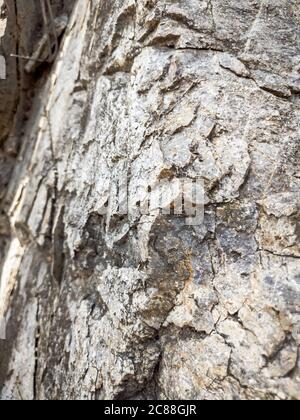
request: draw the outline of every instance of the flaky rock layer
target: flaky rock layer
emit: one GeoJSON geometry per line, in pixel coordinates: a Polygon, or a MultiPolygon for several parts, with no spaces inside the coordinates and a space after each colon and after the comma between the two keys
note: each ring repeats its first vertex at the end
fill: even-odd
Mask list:
{"type": "MultiPolygon", "coordinates": [[[[299,242],[300,132],[300,6],[298,0],[187,0],[183,1],[165,0],[78,0],[75,4],[55,63],[39,70],[39,75],[23,75],[23,62],[12,62],[13,69],[18,68],[15,78],[31,97],[29,104],[21,91],[13,92],[0,82],[1,103],[18,104],[17,122],[11,125],[11,105],[1,108],[2,140],[0,153],[1,167],[0,264],[2,258],[1,303],[7,319],[7,342],[1,342],[0,378],[2,399],[115,399],[126,398],[151,399],[296,399],[300,397],[299,355],[300,333],[300,246],[299,242]],[[154,188],[161,179],[203,179],[205,190],[205,215],[203,223],[189,227],[185,218],[156,212],[143,216],[137,211],[123,216],[113,202],[104,216],[101,210],[112,194],[111,187],[121,174],[128,179],[128,194],[132,202],[142,204],[145,197],[138,184],[142,179],[154,188]]],[[[18,38],[18,45],[32,45],[33,21],[25,20],[18,38]]],[[[53,2],[56,16],[70,11],[74,2],[64,1],[64,11],[53,2]]],[[[21,17],[19,8],[14,8],[14,19],[9,14],[8,27],[21,17]]],[[[1,43],[9,50],[13,41],[7,32],[1,43]]]]}

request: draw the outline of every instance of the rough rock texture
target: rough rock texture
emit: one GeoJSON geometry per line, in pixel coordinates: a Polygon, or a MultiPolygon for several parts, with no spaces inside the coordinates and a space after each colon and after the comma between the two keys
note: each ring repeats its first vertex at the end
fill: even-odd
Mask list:
{"type": "MultiPolygon", "coordinates": [[[[198,399],[300,399],[300,245],[299,241],[300,133],[300,5],[298,0],[138,0],[77,0],[55,64],[30,81],[22,82],[22,68],[16,78],[33,98],[26,121],[20,117],[9,132],[18,138],[17,159],[9,166],[10,154],[1,149],[1,214],[0,233],[9,243],[1,248],[0,259],[5,252],[1,281],[1,310],[6,312],[8,323],[8,340],[0,344],[1,399],[117,399],[121,398],[198,399]],[[123,217],[112,202],[105,216],[102,211],[112,192],[110,186],[121,174],[129,174],[129,199],[136,204],[146,199],[138,187],[141,178],[154,187],[160,179],[180,177],[204,179],[206,198],[204,222],[198,226],[188,226],[182,217],[168,216],[154,212],[147,217],[135,212],[123,217]]],[[[0,80],[1,103],[15,103],[13,92],[6,92],[0,80]]],[[[1,128],[7,147],[14,147],[14,143],[1,128]]],[[[12,38],[8,34],[3,43],[9,51],[12,38]]],[[[6,106],[4,115],[11,122],[10,106],[6,106]]],[[[34,29],[26,22],[27,32],[34,29]]]]}

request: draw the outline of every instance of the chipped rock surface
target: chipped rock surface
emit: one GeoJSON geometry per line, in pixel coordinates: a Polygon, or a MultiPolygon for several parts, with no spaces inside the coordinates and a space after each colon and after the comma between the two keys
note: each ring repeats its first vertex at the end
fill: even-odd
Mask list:
{"type": "MultiPolygon", "coordinates": [[[[62,2],[70,17],[55,63],[28,79],[13,66],[15,76],[31,98],[30,105],[18,107],[15,124],[11,120],[11,110],[21,93],[7,94],[8,84],[0,83],[1,111],[0,156],[0,238],[1,310],[7,320],[7,340],[0,343],[0,399],[208,399],[221,400],[252,399],[291,400],[300,398],[300,243],[299,239],[300,137],[300,8],[298,0],[184,0],[113,0],[109,2],[78,0],[62,2]],[[155,209],[146,216],[139,212],[148,200],[140,181],[155,189],[159,182],[176,178],[203,179],[205,192],[205,213],[203,222],[189,226],[183,216],[167,215],[155,209]],[[114,183],[122,176],[128,180],[128,197],[133,210],[124,215],[115,201],[114,183]]],[[[26,20],[22,43],[33,45],[30,25],[26,20]]],[[[1,42],[9,51],[12,40],[7,31],[1,42]]],[[[163,195],[166,208],[179,195],[163,195]]],[[[55,15],[63,12],[54,0],[55,15]]],[[[7,27],[13,27],[15,21],[9,16],[7,27]]]]}

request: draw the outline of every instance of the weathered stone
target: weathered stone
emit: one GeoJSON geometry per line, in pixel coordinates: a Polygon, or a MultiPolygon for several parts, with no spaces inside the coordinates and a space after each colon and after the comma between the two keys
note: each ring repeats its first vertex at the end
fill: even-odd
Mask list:
{"type": "MultiPolygon", "coordinates": [[[[216,400],[251,399],[291,400],[300,398],[300,270],[299,266],[300,114],[300,72],[299,5],[297,0],[189,0],[91,1],[51,1],[56,19],[68,14],[69,20],[55,63],[42,65],[30,76],[24,72],[25,61],[8,58],[8,79],[0,82],[0,272],[1,276],[0,315],[7,320],[7,342],[0,342],[0,399],[212,399],[216,400]],[[171,191],[167,184],[179,179],[204,181],[204,221],[190,227],[186,214],[175,214],[182,201],[178,182],[171,191]],[[163,184],[161,203],[152,206],[148,215],[141,212],[148,206],[150,190],[158,194],[163,184]]],[[[0,8],[1,53],[31,54],[37,41],[43,38],[40,10],[8,0],[8,12],[0,8]]],[[[188,204],[198,206],[189,189],[188,204]]]]}

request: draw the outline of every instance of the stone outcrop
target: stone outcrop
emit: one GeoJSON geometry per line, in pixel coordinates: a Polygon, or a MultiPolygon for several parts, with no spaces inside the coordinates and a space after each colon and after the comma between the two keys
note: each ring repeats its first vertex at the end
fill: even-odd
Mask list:
{"type": "MultiPolygon", "coordinates": [[[[0,342],[0,375],[2,399],[241,399],[300,399],[299,355],[300,333],[300,244],[299,240],[300,134],[300,8],[298,0],[138,0],[86,1],[65,1],[62,9],[53,0],[54,14],[68,13],[69,21],[56,61],[39,69],[38,74],[23,75],[24,63],[14,61],[6,84],[0,81],[1,109],[0,225],[1,296],[1,309],[7,316],[7,342],[0,342]],[[204,179],[205,213],[203,224],[188,226],[185,218],[154,211],[142,216],[138,210],[121,216],[117,203],[110,202],[105,215],[102,210],[113,194],[112,187],[120,175],[128,179],[128,192],[130,201],[143,206],[146,197],[139,187],[141,179],[153,188],[163,179],[204,179]]],[[[41,17],[38,12],[15,9],[7,24],[8,31],[2,40],[5,51],[22,51],[19,45],[32,45],[41,17]],[[12,37],[9,27],[22,30],[18,37],[12,37]]]]}

